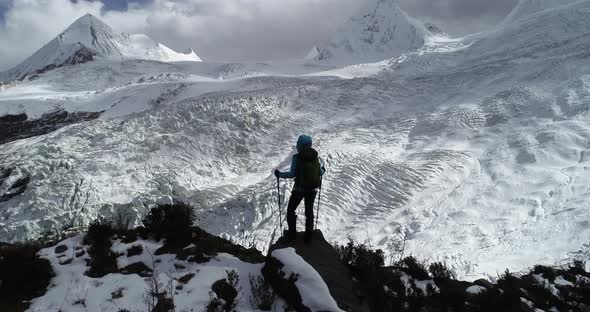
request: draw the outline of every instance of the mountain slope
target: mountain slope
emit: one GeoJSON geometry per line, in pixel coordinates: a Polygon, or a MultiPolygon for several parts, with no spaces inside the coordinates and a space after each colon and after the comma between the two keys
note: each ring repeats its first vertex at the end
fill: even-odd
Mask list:
{"type": "Polygon", "coordinates": [[[92,15],[87,14],[76,21],[60,34],[20,64],[4,73],[0,73],[0,80],[22,80],[28,75],[41,73],[59,67],[78,64],[92,61],[95,56],[155,60],[167,62],[182,61],[202,61],[192,50],[187,54],[178,53],[144,35],[132,35],[116,33],[113,29],[92,15]]]}
{"type": "Polygon", "coordinates": [[[570,4],[575,2],[579,2],[581,0],[520,0],[515,7],[504,20],[503,23],[511,23],[517,20],[546,10],[564,5],[570,4]]]}
{"type": "MultiPolygon", "coordinates": [[[[0,196],[23,192],[0,204],[0,240],[16,241],[39,237],[43,232],[82,227],[98,216],[110,217],[123,210],[139,219],[153,204],[184,200],[195,205],[200,225],[209,232],[264,250],[280,231],[280,215],[287,208],[277,206],[277,184],[271,170],[289,166],[291,145],[300,133],[309,133],[327,164],[318,223],[328,240],[343,243],[350,235],[392,255],[402,240],[407,254],[446,262],[460,277],[477,278],[505,270],[519,270],[539,263],[552,264],[577,256],[588,257],[590,233],[590,177],[590,64],[588,26],[590,0],[544,11],[536,17],[525,18],[480,35],[477,42],[450,40],[381,63],[379,72],[367,63],[309,75],[272,72],[272,67],[257,67],[261,75],[244,79],[233,73],[228,80],[204,79],[204,64],[178,65],[138,61],[101,61],[60,69],[10,88],[0,100],[0,107],[64,107],[71,111],[105,111],[99,119],[71,125],[41,136],[11,142],[0,147],[0,196]],[[342,78],[351,68],[363,74],[349,79],[342,78]]],[[[241,72],[247,65],[221,64],[214,70],[241,72]]],[[[291,188],[290,182],[281,181],[280,192],[284,204],[291,188]]]]}
{"type": "Polygon", "coordinates": [[[407,52],[416,50],[424,45],[425,39],[429,32],[421,23],[411,18],[399,8],[396,0],[378,0],[372,1],[355,16],[351,18],[334,34],[328,43],[318,45],[313,47],[305,59],[340,64],[378,61],[401,55],[407,52]]]}
{"type": "MultiPolygon", "coordinates": [[[[523,13],[522,17],[515,19],[510,23],[503,23],[484,38],[474,43],[469,51],[472,57],[485,58],[492,54],[506,58],[527,60],[531,58],[544,57],[548,58],[548,52],[553,58],[577,52],[588,42],[587,38],[590,34],[590,20],[588,16],[590,1],[579,1],[569,4],[565,3],[573,1],[561,1],[566,4],[559,5],[555,4],[554,8],[546,10],[541,10],[541,6],[532,6],[540,11],[532,15],[523,13]],[[571,47],[579,44],[581,47],[571,47]]],[[[527,0],[519,3],[520,6],[528,3],[543,4],[544,2],[527,0]]],[[[520,11],[517,7],[514,11],[520,11]]]]}

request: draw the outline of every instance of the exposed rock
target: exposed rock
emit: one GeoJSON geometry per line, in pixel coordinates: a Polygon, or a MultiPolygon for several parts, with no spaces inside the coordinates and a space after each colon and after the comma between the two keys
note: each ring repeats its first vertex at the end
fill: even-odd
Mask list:
{"type": "Polygon", "coordinates": [[[179,278],[178,277],[178,282],[185,284],[189,282],[195,275],[194,273],[189,273],[185,275],[179,278]]]}
{"type": "Polygon", "coordinates": [[[17,122],[27,121],[27,115],[23,113],[24,114],[18,114],[14,115],[8,114],[9,115],[0,116],[0,123],[17,122]]]}
{"type": "Polygon", "coordinates": [[[53,268],[48,260],[39,258],[37,253],[42,246],[33,244],[13,245],[0,243],[0,311],[11,311],[19,312],[27,310],[29,306],[29,300],[44,295],[54,274],[53,268]]]}
{"type": "MultiPolygon", "coordinates": [[[[29,181],[30,183],[30,178],[27,174],[27,176],[20,178],[10,185],[4,187],[3,183],[4,184],[8,177],[0,178],[0,186],[4,190],[0,190],[0,202],[4,202],[10,200],[10,199],[23,193],[27,188],[29,181]]],[[[7,173],[10,175],[10,172],[7,173]]]]}
{"type": "Polygon", "coordinates": [[[65,245],[58,245],[55,249],[55,253],[58,254],[58,253],[62,253],[68,250],[68,247],[65,245]]]}
{"type": "Polygon", "coordinates": [[[231,254],[245,262],[252,263],[262,263],[265,259],[263,255],[256,248],[245,248],[239,245],[234,244],[226,239],[212,235],[197,227],[191,229],[192,232],[191,239],[181,244],[170,245],[166,244],[155,252],[156,255],[171,253],[177,254],[177,258],[181,260],[186,260],[192,262],[203,263],[208,261],[219,253],[226,253],[231,254]],[[192,242],[193,246],[187,248],[192,242]]]}
{"type": "Polygon", "coordinates": [[[17,80],[22,81],[28,78],[28,80],[33,80],[39,77],[39,75],[57,68],[79,64],[81,64],[92,61],[96,53],[90,49],[82,45],[80,49],[73,53],[67,60],[60,64],[50,64],[42,68],[37,70],[29,76],[26,74],[21,77],[17,80]]]}
{"type": "Polygon", "coordinates": [[[44,114],[41,118],[37,119],[29,120],[26,114],[14,115],[8,115],[0,117],[0,127],[2,130],[0,133],[0,145],[17,140],[31,137],[49,133],[67,125],[95,119],[99,117],[102,112],[79,112],[71,113],[64,111],[57,111],[50,113],[44,114]]]}
{"type": "Polygon", "coordinates": [[[238,293],[238,291],[232,286],[228,283],[226,279],[216,281],[212,286],[212,288],[213,292],[218,296],[216,297],[223,299],[226,303],[230,303],[234,302],[237,297],[238,293]]]}
{"type": "Polygon", "coordinates": [[[142,277],[148,277],[152,275],[152,269],[150,269],[147,265],[142,262],[137,262],[129,265],[121,269],[119,272],[123,274],[136,274],[142,277]]]}
{"type": "Polygon", "coordinates": [[[299,233],[295,242],[290,242],[284,237],[279,238],[277,242],[270,247],[269,254],[263,271],[263,275],[271,284],[277,293],[296,309],[299,305],[298,311],[307,311],[301,304],[301,297],[294,284],[294,277],[281,276],[280,272],[283,264],[269,255],[275,250],[290,247],[295,248],[297,254],[300,256],[318,272],[328,287],[332,296],[336,301],[341,309],[348,311],[368,311],[366,304],[362,302],[364,297],[361,290],[356,287],[353,281],[352,275],[348,268],[341,262],[333,246],[325,240],[321,231],[317,230],[313,232],[311,243],[305,243],[303,239],[303,233],[299,233]]]}
{"type": "Polygon", "coordinates": [[[143,253],[143,249],[142,245],[138,244],[138,245],[131,246],[131,247],[127,249],[127,257],[130,257],[142,254],[143,253]]]}
{"type": "Polygon", "coordinates": [[[296,275],[285,276],[285,273],[281,270],[285,265],[275,258],[269,256],[264,266],[261,271],[264,277],[272,287],[274,291],[288,303],[294,310],[301,312],[310,312],[312,311],[303,304],[301,295],[295,283],[298,280],[296,275]]]}
{"type": "Polygon", "coordinates": [[[167,297],[165,293],[163,294],[159,294],[158,296],[158,300],[156,305],[151,312],[173,312],[175,308],[173,299],[167,297]]]}
{"type": "Polygon", "coordinates": [[[440,35],[447,36],[447,34],[436,25],[428,22],[429,23],[425,23],[424,25],[429,32],[436,35],[440,35]]]}
{"type": "Polygon", "coordinates": [[[494,288],[494,284],[489,281],[490,280],[484,279],[478,279],[473,282],[473,284],[484,287],[487,289],[491,289],[494,288]]]}

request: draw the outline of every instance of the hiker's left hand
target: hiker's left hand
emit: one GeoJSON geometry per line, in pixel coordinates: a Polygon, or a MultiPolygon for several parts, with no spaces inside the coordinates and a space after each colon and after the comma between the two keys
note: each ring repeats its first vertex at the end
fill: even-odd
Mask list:
{"type": "Polygon", "coordinates": [[[279,170],[275,170],[274,173],[275,177],[279,178],[280,171],[279,170]]]}

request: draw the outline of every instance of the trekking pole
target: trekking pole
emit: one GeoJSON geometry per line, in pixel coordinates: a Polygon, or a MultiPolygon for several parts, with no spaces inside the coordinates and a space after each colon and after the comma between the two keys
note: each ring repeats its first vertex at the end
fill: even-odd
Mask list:
{"type": "Polygon", "coordinates": [[[278,204],[278,208],[280,220],[280,233],[281,237],[283,235],[282,224],[282,217],[281,206],[280,189],[280,181],[278,176],[277,178],[277,186],[278,204]]]}
{"type": "Polygon", "coordinates": [[[323,176],[320,176],[320,185],[319,189],[318,204],[316,213],[315,228],[317,231],[317,227],[319,218],[319,213],[321,201],[321,196],[322,186],[323,176]]]}

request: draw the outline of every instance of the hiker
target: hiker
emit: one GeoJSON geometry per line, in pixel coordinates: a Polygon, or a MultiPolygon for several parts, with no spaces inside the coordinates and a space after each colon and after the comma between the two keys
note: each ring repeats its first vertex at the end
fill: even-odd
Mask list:
{"type": "Polygon", "coordinates": [[[293,155],[290,170],[286,172],[281,172],[276,169],[274,173],[277,178],[289,179],[294,178],[295,182],[289,201],[287,211],[288,234],[287,235],[289,240],[294,241],[296,237],[296,216],[295,211],[302,200],[304,200],[306,221],[305,224],[305,241],[309,243],[313,231],[314,219],[313,207],[318,188],[321,188],[321,178],[325,172],[323,162],[319,159],[317,151],[312,148],[312,138],[307,135],[300,135],[297,141],[297,148],[298,154],[293,155]]]}

